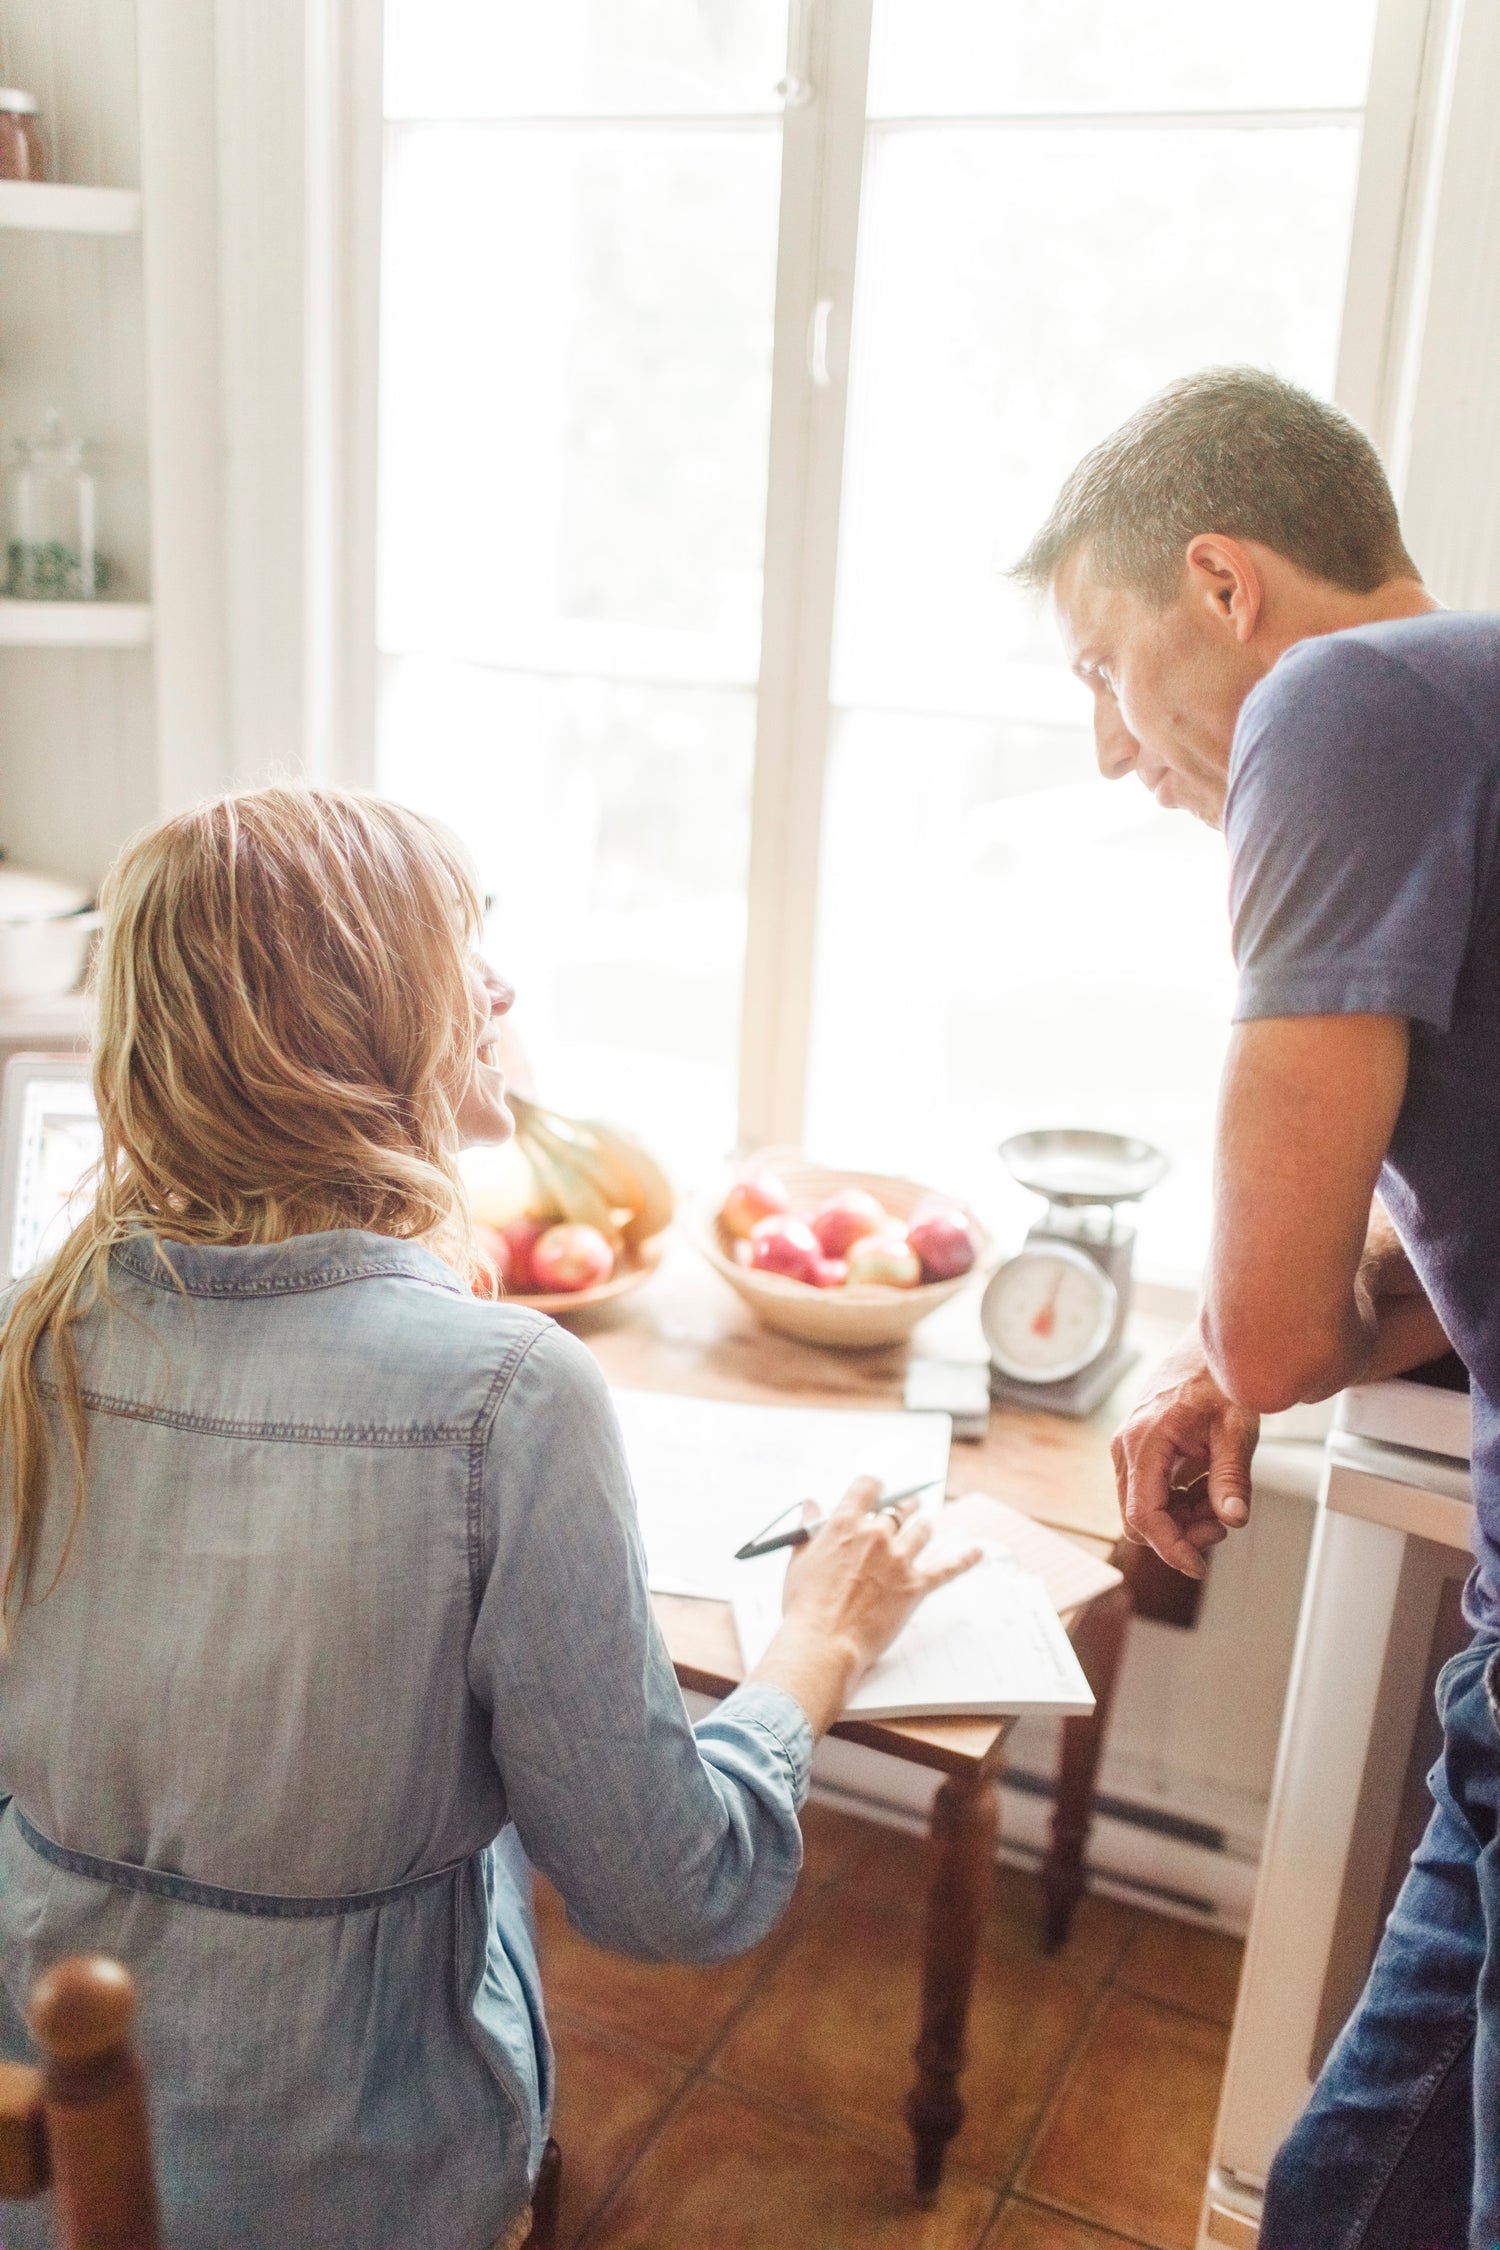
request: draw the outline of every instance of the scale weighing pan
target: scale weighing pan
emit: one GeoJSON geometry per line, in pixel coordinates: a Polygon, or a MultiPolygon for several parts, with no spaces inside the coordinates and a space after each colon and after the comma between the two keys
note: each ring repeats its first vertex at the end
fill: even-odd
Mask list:
{"type": "Polygon", "coordinates": [[[1016,1181],[1054,1206],[1086,1206],[1133,1201],[1145,1195],[1170,1170],[1170,1160],[1163,1151],[1138,1138],[1088,1129],[1041,1129],[1018,1134],[1002,1143],[999,1152],[1016,1181]]]}

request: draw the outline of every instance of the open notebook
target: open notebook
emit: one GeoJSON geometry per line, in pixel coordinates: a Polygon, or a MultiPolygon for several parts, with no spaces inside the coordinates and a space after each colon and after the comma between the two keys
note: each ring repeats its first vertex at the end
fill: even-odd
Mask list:
{"type": "MultiPolygon", "coordinates": [[[[1057,1612],[1093,1598],[1121,1580],[1119,1571],[986,1495],[955,1502],[933,1542],[965,1544],[982,1536],[986,1560],[928,1597],[890,1648],[859,1682],[844,1715],[867,1718],[1087,1714],[1095,1701],[1057,1612]],[[1049,1589],[1048,1577],[1067,1589],[1060,1604],[1049,1589]]],[[[732,1605],[746,1669],[759,1660],[779,1624],[786,1557],[778,1555],[742,1565],[732,1605]]]]}

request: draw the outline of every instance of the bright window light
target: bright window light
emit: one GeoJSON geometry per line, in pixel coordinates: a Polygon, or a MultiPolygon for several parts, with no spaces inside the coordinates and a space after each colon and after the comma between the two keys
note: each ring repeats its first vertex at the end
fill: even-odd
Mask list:
{"type": "Polygon", "coordinates": [[[808,1135],[814,1149],[944,1182],[1023,1226],[1029,1200],[1000,1188],[996,1142],[1026,1127],[1080,1124],[1139,1133],[1170,1151],[1174,1171],[1141,1209],[1141,1270],[1192,1282],[1206,1245],[1213,1110],[1232,997],[1222,843],[1182,814],[1161,812],[1135,780],[1107,786],[1094,772],[1087,692],[1070,679],[1046,608],[1004,581],[1079,456],[1170,378],[1219,362],[1267,365],[1326,396],[1333,383],[1374,6],[1363,0],[1313,11],[1287,0],[1236,20],[1170,0],[1071,0],[1044,8],[982,0],[877,0],[851,365],[808,1135]]]}
{"type": "Polygon", "coordinates": [[[470,845],[496,903],[488,942],[520,993],[516,1016],[547,1099],[564,1110],[631,1120],[689,1177],[734,1141],[775,291],[785,10],[764,0],[549,0],[545,9],[481,0],[392,0],[388,7],[387,146],[382,287],[379,776],[383,787],[448,819],[470,845]]]}
{"type": "MultiPolygon", "coordinates": [[[[1049,1123],[1119,1127],[1163,1144],[1175,1169],[1143,1210],[1142,1270],[1190,1280],[1205,1243],[1212,1111],[1231,998],[1221,841],[1094,771],[1085,695],[1067,676],[1049,616],[1004,579],[1078,456],[1167,379],[1227,360],[1270,366],[1327,395],[1333,383],[1376,0],[1264,0],[1251,17],[1165,0],[874,0],[840,519],[806,1141],[825,1160],[929,1176],[1019,1226],[993,1151],[1006,1132],[1049,1123]]],[[[777,229],[817,215],[781,212],[786,0],[387,0],[379,559],[380,783],[455,825],[496,898],[491,950],[521,990],[517,1021],[557,1106],[630,1120],[690,1179],[735,1140],[774,358],[777,385],[809,381],[806,338],[777,337],[777,229]]]]}

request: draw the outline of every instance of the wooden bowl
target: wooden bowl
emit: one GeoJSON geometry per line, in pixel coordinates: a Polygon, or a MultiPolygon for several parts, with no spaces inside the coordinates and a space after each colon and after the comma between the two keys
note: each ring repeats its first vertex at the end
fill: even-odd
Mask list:
{"type": "MultiPolygon", "coordinates": [[[[968,1283],[983,1262],[989,1246],[989,1235],[972,1211],[957,1198],[944,1198],[966,1213],[976,1242],[976,1265],[966,1275],[904,1289],[878,1284],[859,1284],[826,1290],[738,1265],[733,1258],[734,1239],[718,1220],[718,1210],[735,1174],[697,1198],[686,1213],[687,1229],[699,1250],[766,1326],[802,1341],[842,1349],[875,1348],[905,1341],[919,1322],[968,1283]]],[[[849,1187],[867,1190],[897,1219],[906,1220],[920,1201],[938,1191],[906,1178],[826,1168],[809,1162],[799,1151],[771,1149],[758,1154],[754,1165],[774,1172],[786,1186],[798,1216],[808,1216],[827,1198],[849,1187]]]]}
{"type": "Polygon", "coordinates": [[[626,1296],[642,1286],[655,1272],[664,1253],[666,1237],[663,1233],[648,1239],[632,1254],[628,1248],[623,1251],[614,1271],[607,1280],[587,1288],[570,1292],[530,1293],[506,1293],[503,1302],[524,1306],[555,1317],[607,1304],[626,1296]]]}

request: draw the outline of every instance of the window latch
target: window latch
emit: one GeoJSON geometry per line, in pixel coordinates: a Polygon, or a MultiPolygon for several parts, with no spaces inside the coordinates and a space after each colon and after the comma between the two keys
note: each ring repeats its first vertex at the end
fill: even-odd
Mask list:
{"type": "Polygon", "coordinates": [[[829,389],[832,383],[828,352],[830,323],[833,310],[833,298],[823,297],[815,303],[809,324],[808,339],[808,368],[811,381],[816,388],[829,389]]]}
{"type": "Polygon", "coordinates": [[[813,100],[815,90],[810,80],[811,20],[813,0],[789,0],[786,67],[785,74],[774,90],[788,110],[804,107],[813,100]]]}

